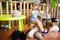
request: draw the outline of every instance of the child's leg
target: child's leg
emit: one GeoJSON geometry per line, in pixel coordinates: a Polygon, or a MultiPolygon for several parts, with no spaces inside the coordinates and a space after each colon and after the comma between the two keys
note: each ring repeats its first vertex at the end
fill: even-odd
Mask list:
{"type": "Polygon", "coordinates": [[[40,29],[42,30],[40,31],[44,31],[44,29],[41,21],[37,19],[38,20],[34,20],[31,22],[38,25],[36,26],[40,29]]]}
{"type": "Polygon", "coordinates": [[[40,31],[44,31],[44,29],[41,21],[37,19],[36,22],[39,28],[40,29],[42,30],[40,31]]]}

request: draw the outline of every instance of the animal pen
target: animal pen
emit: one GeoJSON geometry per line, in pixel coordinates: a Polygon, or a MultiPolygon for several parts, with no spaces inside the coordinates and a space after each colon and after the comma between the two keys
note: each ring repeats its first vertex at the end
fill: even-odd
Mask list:
{"type": "MultiPolygon", "coordinates": [[[[19,10],[20,12],[22,12],[23,15],[26,15],[26,19],[24,20],[25,23],[27,23],[27,20],[28,20],[29,10],[32,9],[32,7],[33,5],[32,4],[33,4],[33,2],[31,3],[30,2],[24,1],[23,2],[19,2],[19,1],[12,1],[12,0],[9,1],[0,1],[0,15],[3,15],[6,14],[6,15],[10,15],[12,13],[13,10],[19,10]],[[5,7],[4,7],[4,3],[5,3],[5,7]]],[[[44,11],[45,14],[51,14],[51,17],[57,17],[58,18],[58,8],[56,8],[55,10],[53,8],[51,9],[51,7],[48,1],[47,4],[44,3],[42,4],[42,3],[39,3],[40,5],[39,5],[39,9],[40,11],[44,11]],[[51,9],[51,10],[50,10],[51,9]]],[[[12,21],[12,25],[14,21],[12,21]]],[[[12,26],[13,26],[13,25],[12,26]]]]}

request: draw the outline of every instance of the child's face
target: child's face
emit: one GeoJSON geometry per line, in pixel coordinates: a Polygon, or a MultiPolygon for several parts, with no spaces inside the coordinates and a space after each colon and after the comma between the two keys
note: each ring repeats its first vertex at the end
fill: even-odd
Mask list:
{"type": "Polygon", "coordinates": [[[38,9],[38,6],[36,5],[35,4],[34,9],[38,9]]]}

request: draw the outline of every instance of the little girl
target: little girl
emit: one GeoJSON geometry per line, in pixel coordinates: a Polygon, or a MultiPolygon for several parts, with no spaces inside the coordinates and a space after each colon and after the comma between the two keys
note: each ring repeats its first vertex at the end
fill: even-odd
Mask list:
{"type": "Polygon", "coordinates": [[[39,5],[36,3],[33,4],[33,8],[34,9],[30,10],[30,16],[31,14],[30,18],[30,22],[35,23],[33,24],[37,24],[37,26],[40,30],[41,28],[41,32],[44,32],[44,29],[42,23],[38,18],[38,15],[42,20],[43,18],[44,17],[40,15],[39,10],[38,11],[39,5]]]}

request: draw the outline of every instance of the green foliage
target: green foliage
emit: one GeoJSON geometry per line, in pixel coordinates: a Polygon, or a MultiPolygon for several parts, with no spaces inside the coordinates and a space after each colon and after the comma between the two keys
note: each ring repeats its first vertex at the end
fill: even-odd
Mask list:
{"type": "Polygon", "coordinates": [[[55,9],[57,5],[55,4],[57,4],[57,0],[51,0],[50,4],[52,8],[53,7],[55,9]]]}

